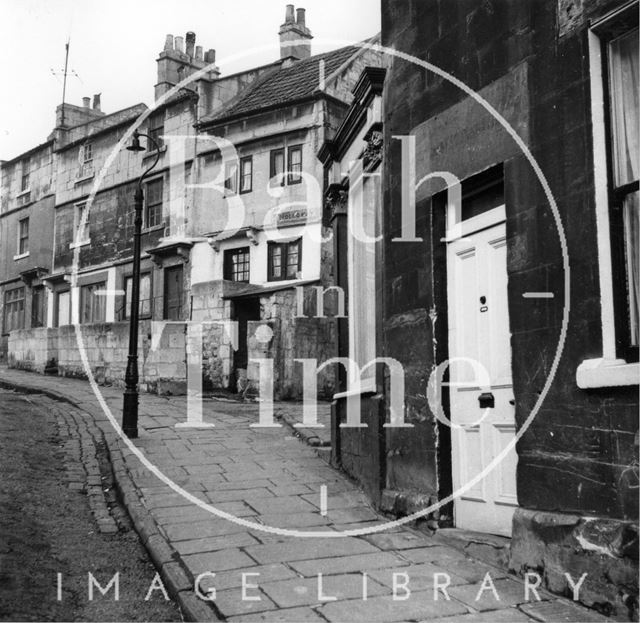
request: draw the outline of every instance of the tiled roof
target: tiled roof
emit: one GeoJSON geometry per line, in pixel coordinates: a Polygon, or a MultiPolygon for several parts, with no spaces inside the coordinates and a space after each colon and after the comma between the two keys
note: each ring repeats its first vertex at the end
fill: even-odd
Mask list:
{"type": "Polygon", "coordinates": [[[313,56],[307,59],[296,61],[290,66],[274,69],[252,83],[224,108],[202,118],[201,122],[205,123],[239,116],[300,100],[312,95],[319,85],[320,75],[320,61],[324,60],[324,74],[327,78],[361,48],[357,46],[349,46],[329,52],[313,56]]]}

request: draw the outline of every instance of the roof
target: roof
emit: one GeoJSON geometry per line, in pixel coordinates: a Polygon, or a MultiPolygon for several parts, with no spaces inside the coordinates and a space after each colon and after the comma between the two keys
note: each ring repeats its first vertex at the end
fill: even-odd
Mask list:
{"type": "Polygon", "coordinates": [[[362,48],[358,46],[349,46],[332,51],[312,56],[307,59],[295,61],[292,65],[277,68],[257,79],[245,89],[224,108],[212,114],[204,116],[201,120],[202,124],[233,118],[257,112],[263,109],[276,107],[311,97],[318,88],[320,79],[319,61],[324,61],[324,76],[329,77],[362,48]]]}

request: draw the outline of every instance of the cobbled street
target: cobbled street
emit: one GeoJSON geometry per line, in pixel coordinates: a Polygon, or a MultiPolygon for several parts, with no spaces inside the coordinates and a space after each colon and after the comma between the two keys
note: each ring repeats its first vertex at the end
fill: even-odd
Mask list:
{"type": "Polygon", "coordinates": [[[0,469],[3,476],[0,488],[0,616],[3,620],[170,621],[182,620],[176,603],[165,600],[161,590],[153,590],[148,601],[144,601],[156,572],[129,521],[126,512],[118,506],[107,475],[101,476],[101,468],[109,467],[104,461],[104,447],[99,430],[68,404],[54,401],[40,394],[25,395],[0,389],[0,469]],[[113,589],[103,597],[95,587],[93,600],[89,600],[89,572],[103,588],[117,571],[119,574],[119,601],[113,598],[113,589]],[[111,494],[110,509],[104,496],[103,487],[111,494]],[[60,591],[58,595],[58,574],[60,574],[60,591]]]}

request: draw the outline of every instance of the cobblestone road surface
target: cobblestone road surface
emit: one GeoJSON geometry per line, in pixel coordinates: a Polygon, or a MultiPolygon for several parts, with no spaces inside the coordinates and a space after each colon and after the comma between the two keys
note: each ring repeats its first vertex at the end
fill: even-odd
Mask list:
{"type": "Polygon", "coordinates": [[[154,590],[147,602],[145,598],[156,572],[123,510],[116,504],[109,482],[104,445],[96,428],[67,404],[57,403],[42,395],[22,395],[0,390],[0,610],[1,620],[180,621],[181,615],[176,604],[165,600],[161,590],[154,590]],[[114,600],[115,584],[105,596],[94,586],[93,600],[89,600],[89,572],[104,588],[118,571],[119,575],[119,601],[114,600]]]}

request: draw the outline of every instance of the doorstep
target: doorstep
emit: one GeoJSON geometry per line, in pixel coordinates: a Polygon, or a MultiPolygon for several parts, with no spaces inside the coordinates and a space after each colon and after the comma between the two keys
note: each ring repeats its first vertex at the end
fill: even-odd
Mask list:
{"type": "Polygon", "coordinates": [[[506,571],[508,571],[511,539],[507,537],[472,531],[455,528],[439,528],[433,536],[433,540],[461,551],[471,557],[506,571]]]}

